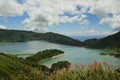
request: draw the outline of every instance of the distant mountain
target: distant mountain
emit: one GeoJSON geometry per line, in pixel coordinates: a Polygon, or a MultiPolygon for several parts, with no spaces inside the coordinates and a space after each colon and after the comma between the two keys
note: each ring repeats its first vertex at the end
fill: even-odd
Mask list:
{"type": "Polygon", "coordinates": [[[89,47],[93,47],[98,41],[98,39],[94,38],[92,39],[88,39],[83,42],[84,44],[84,46],[89,47]]]}
{"type": "Polygon", "coordinates": [[[30,31],[24,31],[20,30],[22,31],[18,30],[8,30],[0,29],[0,42],[22,42],[34,40],[42,40],[54,43],[62,44],[66,45],[77,46],[83,46],[82,42],[78,40],[74,39],[71,38],[60,34],[50,32],[46,33],[37,33],[30,31]]]}
{"type": "Polygon", "coordinates": [[[90,48],[94,48],[105,49],[109,49],[113,50],[118,51],[120,52],[120,32],[117,33],[112,35],[111,35],[101,39],[89,39],[83,42],[85,44],[83,45],[90,48]]]}

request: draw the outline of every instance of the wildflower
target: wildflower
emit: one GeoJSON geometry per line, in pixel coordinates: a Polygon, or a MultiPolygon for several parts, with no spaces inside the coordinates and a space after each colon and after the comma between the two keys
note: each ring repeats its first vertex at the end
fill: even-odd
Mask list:
{"type": "Polygon", "coordinates": [[[95,60],[93,65],[95,66],[93,67],[97,67],[95,68],[99,67],[99,63],[95,60]]]}

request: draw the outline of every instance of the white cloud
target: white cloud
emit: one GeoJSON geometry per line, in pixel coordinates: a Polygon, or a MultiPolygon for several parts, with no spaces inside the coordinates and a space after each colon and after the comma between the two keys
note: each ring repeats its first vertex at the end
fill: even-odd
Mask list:
{"type": "Polygon", "coordinates": [[[90,13],[95,14],[100,17],[102,18],[106,16],[107,16],[108,12],[109,13],[116,15],[120,15],[120,10],[119,6],[120,4],[120,0],[93,0],[93,4],[90,5],[90,10],[89,11],[90,13]]]}
{"type": "Polygon", "coordinates": [[[87,35],[94,36],[101,36],[105,35],[103,36],[107,35],[106,36],[114,33],[110,31],[107,31],[99,30],[95,28],[91,28],[87,33],[87,35]]]}
{"type": "Polygon", "coordinates": [[[0,29],[7,29],[7,27],[3,25],[0,25],[0,29]]]}
{"type": "MultiPolygon", "coordinates": [[[[27,26],[27,30],[29,28],[31,30],[35,30],[37,29],[38,31],[42,29],[45,29],[45,31],[47,27],[54,26],[60,23],[64,23],[68,22],[71,23],[75,21],[81,24],[88,24],[89,21],[87,20],[87,16],[83,14],[79,11],[78,12],[77,7],[78,3],[76,3],[80,0],[67,0],[69,1],[61,0],[27,0],[27,2],[23,5],[27,8],[25,9],[28,13],[29,17],[27,20],[27,24],[26,22],[26,18],[22,23],[23,26],[27,26]],[[68,14],[72,15],[74,16],[69,16],[64,14],[66,13],[70,13],[68,14]],[[29,20],[29,24],[28,22],[29,20]],[[27,25],[24,25],[25,24],[27,25]],[[33,27],[35,28],[32,28],[33,27]]],[[[83,11],[85,11],[84,9],[83,11]]]]}
{"type": "Polygon", "coordinates": [[[109,31],[99,30],[95,28],[91,28],[86,34],[87,37],[87,35],[90,36],[106,36],[114,34],[118,32],[119,31],[109,31]]]}
{"type": "Polygon", "coordinates": [[[39,31],[43,30],[41,31],[47,30],[48,27],[54,26],[59,24],[60,23],[68,23],[77,22],[80,24],[88,24],[89,22],[87,18],[88,18],[87,13],[91,14],[96,15],[100,18],[100,22],[99,23],[103,24],[108,23],[114,29],[120,30],[120,18],[119,20],[120,14],[120,10],[119,6],[120,4],[120,0],[25,0],[23,3],[23,4],[18,3],[17,0],[0,0],[0,16],[13,16],[22,15],[26,11],[29,17],[25,19],[22,23],[22,25],[28,30],[39,31]],[[109,16],[109,14],[111,14],[114,16],[109,16]],[[77,8],[80,7],[80,9],[77,8]],[[68,15],[65,14],[69,13],[68,14],[68,15]]]}
{"type": "Polygon", "coordinates": [[[24,11],[23,6],[16,1],[18,0],[0,0],[0,16],[13,16],[22,15],[24,11]]]}
{"type": "MultiPolygon", "coordinates": [[[[120,7],[119,9],[120,1],[118,0],[66,0],[68,1],[64,0],[27,0],[25,4],[24,5],[28,13],[29,17],[27,20],[30,22],[28,23],[27,21],[26,25],[22,24],[25,26],[27,26],[27,30],[29,28],[31,30],[35,30],[39,29],[38,31],[42,29],[46,29],[47,27],[56,25],[60,23],[64,23],[68,22],[71,23],[75,21],[81,24],[87,24],[90,22],[87,19],[87,15],[85,13],[95,14],[96,15],[101,19],[100,23],[104,22],[103,21],[103,20],[107,22],[109,21],[110,24],[113,28],[118,28],[119,23],[119,19],[118,19],[114,21],[114,20],[114,17],[113,17],[109,19],[113,19],[113,20],[110,21],[108,20],[107,21],[104,19],[108,18],[108,14],[117,15],[115,16],[120,16],[120,7]],[[73,16],[63,15],[66,13],[69,13],[71,15],[75,15],[73,16]],[[81,9],[79,11],[77,8],[78,5],[81,9]]],[[[24,23],[26,20],[22,22],[24,23]]]]}
{"type": "Polygon", "coordinates": [[[89,13],[94,14],[96,14],[99,18],[100,16],[100,20],[101,19],[99,23],[102,24],[108,24],[115,30],[116,30],[120,31],[120,7],[119,9],[120,4],[120,0],[97,0],[99,1],[96,0],[96,3],[93,5],[91,7],[89,11],[89,13]],[[112,14],[114,16],[109,16],[109,14],[112,14]]]}
{"type": "Polygon", "coordinates": [[[92,27],[89,31],[89,33],[97,33],[98,32],[97,29],[93,28],[92,27]]]}
{"type": "Polygon", "coordinates": [[[100,24],[107,24],[105,23],[109,24],[110,24],[110,25],[114,30],[118,30],[119,32],[120,28],[120,16],[112,16],[114,17],[109,17],[103,18],[100,22],[100,24]]]}
{"type": "Polygon", "coordinates": [[[91,28],[91,29],[88,30],[90,31],[84,31],[84,28],[83,31],[85,32],[78,31],[80,30],[76,31],[71,31],[65,32],[62,34],[66,34],[68,36],[106,36],[114,34],[118,32],[119,31],[111,31],[99,30],[95,28],[91,28]]]}

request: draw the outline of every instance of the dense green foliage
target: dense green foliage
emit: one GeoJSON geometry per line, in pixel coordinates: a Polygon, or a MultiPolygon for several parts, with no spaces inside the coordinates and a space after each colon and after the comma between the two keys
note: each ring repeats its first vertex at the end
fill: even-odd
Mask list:
{"type": "Polygon", "coordinates": [[[20,60],[15,57],[11,56],[1,53],[0,54],[0,80],[2,77],[5,78],[7,79],[6,80],[8,80],[7,78],[10,78],[9,79],[10,80],[12,78],[10,77],[13,73],[14,75],[20,73],[21,69],[23,72],[24,66],[25,65],[21,63],[20,60]]]}
{"type": "Polygon", "coordinates": [[[120,32],[119,32],[113,35],[111,35],[107,37],[97,40],[98,39],[92,39],[84,41],[84,44],[86,47],[93,48],[108,49],[114,50],[120,52],[120,32]]]}
{"type": "Polygon", "coordinates": [[[54,70],[59,70],[64,68],[69,69],[71,64],[70,62],[66,61],[60,61],[56,63],[54,63],[52,64],[51,69],[54,70]]]}
{"type": "Polygon", "coordinates": [[[99,40],[95,38],[93,39],[88,39],[83,42],[85,47],[89,47],[95,45],[98,41],[99,40]]]}
{"type": "Polygon", "coordinates": [[[55,33],[50,32],[46,33],[37,33],[29,31],[25,31],[11,30],[6,30],[0,29],[0,42],[21,42],[35,40],[42,40],[50,42],[62,44],[76,46],[82,46],[82,42],[79,41],[66,36],[55,33]]]}
{"type": "Polygon", "coordinates": [[[25,60],[32,62],[38,62],[44,59],[51,58],[54,56],[61,55],[59,54],[64,54],[64,52],[60,50],[54,49],[49,49],[51,50],[47,49],[49,50],[45,50],[38,52],[38,53],[33,55],[26,58],[25,60]]]}

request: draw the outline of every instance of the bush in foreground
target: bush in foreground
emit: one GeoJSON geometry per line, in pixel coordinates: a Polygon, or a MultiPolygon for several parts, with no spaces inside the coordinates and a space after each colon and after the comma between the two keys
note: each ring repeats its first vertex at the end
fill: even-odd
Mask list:
{"type": "MultiPolygon", "coordinates": [[[[97,63],[97,61],[94,61],[94,63],[90,65],[86,66],[82,65],[78,66],[79,65],[75,65],[73,69],[72,67],[72,70],[69,70],[69,71],[64,68],[64,69],[59,70],[55,71],[52,73],[48,75],[41,71],[37,71],[36,69],[33,69],[30,74],[31,75],[20,77],[18,77],[20,78],[16,80],[23,80],[27,79],[36,80],[120,80],[120,73],[119,73],[115,70],[108,67],[108,66],[105,62],[101,63],[97,63]]],[[[13,80],[14,80],[14,76],[13,75],[13,80]]]]}

